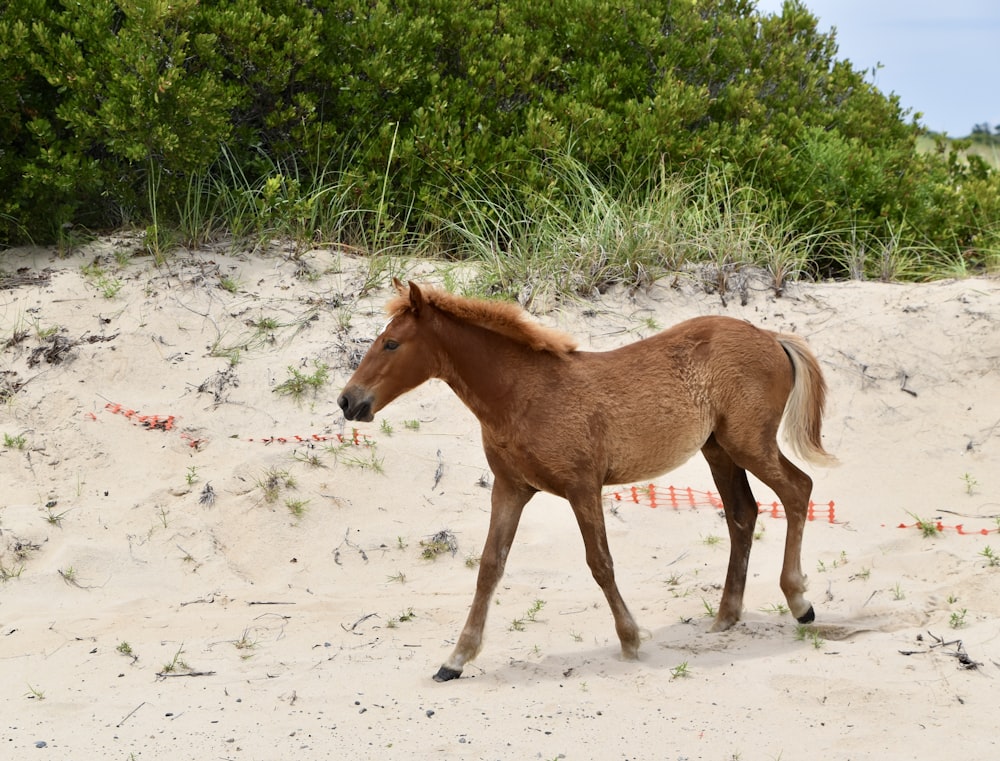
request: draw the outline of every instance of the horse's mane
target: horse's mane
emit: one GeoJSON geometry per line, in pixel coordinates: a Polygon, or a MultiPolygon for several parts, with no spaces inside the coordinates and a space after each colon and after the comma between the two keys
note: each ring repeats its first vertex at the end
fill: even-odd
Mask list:
{"type": "MultiPolygon", "coordinates": [[[[484,328],[526,345],[537,351],[545,351],[561,355],[576,351],[577,341],[564,332],[543,326],[533,320],[527,312],[514,303],[474,299],[460,296],[424,285],[419,285],[424,302],[460,321],[484,328]]],[[[387,313],[393,317],[410,309],[411,305],[408,292],[404,292],[387,303],[387,313]]]]}

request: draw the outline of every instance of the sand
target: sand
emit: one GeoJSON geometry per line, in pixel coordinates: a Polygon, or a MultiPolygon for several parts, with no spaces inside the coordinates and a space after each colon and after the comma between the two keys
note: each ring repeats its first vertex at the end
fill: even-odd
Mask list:
{"type": "MultiPolygon", "coordinates": [[[[1000,552],[1000,280],[976,279],[909,285],[858,282],[791,285],[779,299],[760,279],[724,299],[690,278],[672,278],[635,293],[617,289],[593,301],[565,304],[537,318],[575,334],[585,349],[613,348],[696,314],[727,314],[805,336],[820,358],[831,390],[824,443],[842,462],[836,469],[812,468],[816,512],[806,528],[803,556],[818,621],[805,631],[787,613],[777,582],[785,525],[766,488],[754,485],[762,504],[741,624],[721,635],[707,632],[726,571],[729,538],[708,494],[715,487],[700,455],[654,483],[655,509],[646,489],[609,488],[605,507],[619,585],[646,636],[640,662],[622,661],[609,610],[585,565],[581,540],[567,503],[541,494],[529,504],[487,623],[485,649],[460,680],[438,685],[431,678],[453,645],[467,613],[488,521],[488,478],[476,421],[442,382],[431,382],[395,401],[372,424],[346,424],[334,401],[358,356],[384,321],[385,286],[363,293],[368,263],[331,249],[238,256],[221,249],[186,252],[157,267],[132,236],[117,236],[60,255],[45,248],[3,252],[0,306],[2,418],[0,534],[0,757],[78,759],[320,759],[360,758],[567,759],[989,759],[1000,755],[1000,570],[988,557],[1000,552]],[[425,559],[436,535],[453,541],[453,550],[425,559]],[[942,528],[925,537],[917,519],[942,528]],[[298,378],[299,394],[281,393],[298,378]]],[[[395,272],[441,283],[440,265],[396,262],[395,272]]]]}

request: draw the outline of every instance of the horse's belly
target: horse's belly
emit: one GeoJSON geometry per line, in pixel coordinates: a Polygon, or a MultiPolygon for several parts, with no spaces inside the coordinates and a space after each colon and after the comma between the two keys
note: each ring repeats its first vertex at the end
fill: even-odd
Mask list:
{"type": "Polygon", "coordinates": [[[681,466],[700,450],[712,431],[707,420],[704,425],[690,425],[685,430],[661,431],[638,437],[625,437],[611,454],[609,471],[606,480],[606,484],[623,484],[653,479],[681,466]]]}

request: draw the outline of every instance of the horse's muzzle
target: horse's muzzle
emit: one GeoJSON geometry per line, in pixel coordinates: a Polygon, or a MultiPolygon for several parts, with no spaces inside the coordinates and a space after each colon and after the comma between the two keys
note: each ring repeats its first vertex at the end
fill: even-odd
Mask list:
{"type": "Polygon", "coordinates": [[[355,420],[365,422],[371,422],[374,418],[372,407],[373,397],[355,388],[346,388],[338,398],[338,404],[347,420],[355,420]]]}

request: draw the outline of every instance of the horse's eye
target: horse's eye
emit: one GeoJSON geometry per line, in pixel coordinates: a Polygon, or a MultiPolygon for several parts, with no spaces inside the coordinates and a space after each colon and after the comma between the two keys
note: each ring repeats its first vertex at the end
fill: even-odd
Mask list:
{"type": "Polygon", "coordinates": [[[388,339],[384,343],[384,349],[388,351],[393,351],[399,348],[399,344],[396,340],[388,339]]]}

